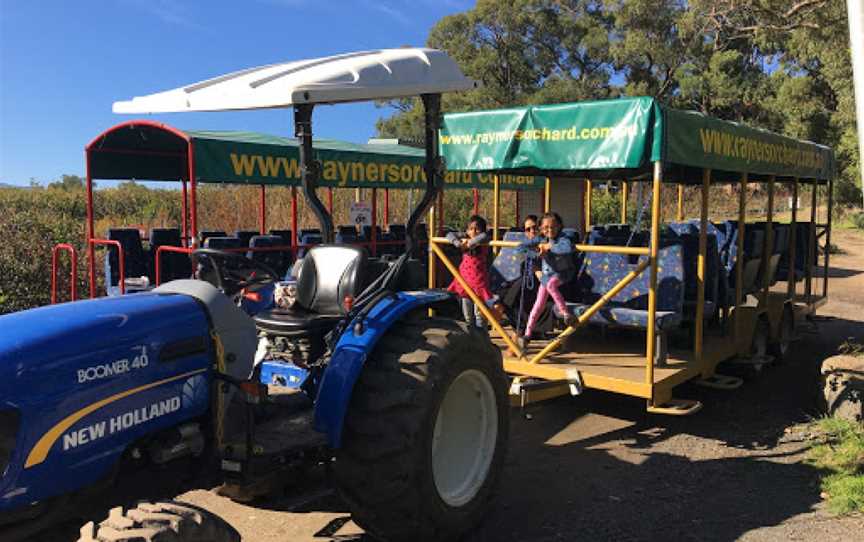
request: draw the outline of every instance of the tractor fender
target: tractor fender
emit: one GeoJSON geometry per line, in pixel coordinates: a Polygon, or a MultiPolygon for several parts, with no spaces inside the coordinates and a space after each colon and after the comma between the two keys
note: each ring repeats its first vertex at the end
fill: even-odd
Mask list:
{"type": "Polygon", "coordinates": [[[364,320],[361,334],[356,334],[354,322],[349,325],[338,341],[322,379],[315,402],[314,425],[316,430],[326,434],[329,446],[334,450],[340,447],[344,420],[352,394],[354,385],[362,370],[368,356],[373,351],[376,344],[402,316],[415,309],[436,304],[451,299],[452,295],[442,290],[432,291],[401,292],[378,302],[364,320]]]}

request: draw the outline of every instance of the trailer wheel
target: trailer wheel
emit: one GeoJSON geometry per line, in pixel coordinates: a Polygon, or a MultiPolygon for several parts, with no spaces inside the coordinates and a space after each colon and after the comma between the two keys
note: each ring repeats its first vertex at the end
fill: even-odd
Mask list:
{"type": "Polygon", "coordinates": [[[337,485],[356,522],[372,536],[388,540],[453,540],[476,525],[489,506],[503,466],[509,428],[507,385],[499,350],[488,339],[455,320],[425,319],[395,324],[376,346],[355,386],[346,419],[342,448],[337,451],[334,472],[337,485]]]}
{"type": "Polygon", "coordinates": [[[783,309],[779,325],[778,336],[776,340],[769,343],[769,352],[773,355],[775,362],[781,362],[786,360],[789,354],[791,343],[794,337],[795,327],[795,321],[793,312],[790,306],[786,305],[783,309]]]}
{"type": "Polygon", "coordinates": [[[124,511],[121,507],[112,509],[107,519],[97,525],[91,521],[81,528],[79,542],[237,542],[241,540],[239,533],[226,522],[217,516],[201,508],[184,502],[171,501],[154,503],[141,503],[135,508],[124,511]]]}
{"type": "Polygon", "coordinates": [[[757,379],[762,375],[765,367],[765,362],[769,349],[770,326],[766,318],[760,317],[757,321],[754,329],[749,352],[750,362],[743,365],[743,369],[744,377],[750,379],[757,379]]]}

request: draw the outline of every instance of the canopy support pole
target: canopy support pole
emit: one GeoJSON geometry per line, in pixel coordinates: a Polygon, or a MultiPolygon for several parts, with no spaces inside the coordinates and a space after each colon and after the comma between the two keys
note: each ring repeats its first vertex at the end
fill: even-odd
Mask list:
{"type": "Polygon", "coordinates": [[[833,201],[833,178],[828,181],[827,189],[828,205],[828,214],[826,223],[827,227],[826,238],[826,244],[823,279],[822,297],[827,297],[828,290],[829,266],[829,257],[831,253],[831,237],[832,223],[833,201]]]}
{"type": "Polygon", "coordinates": [[[654,363],[656,340],[657,283],[658,267],[658,255],[661,206],[660,200],[663,172],[663,165],[662,161],[655,161],[653,171],[653,191],[649,258],[650,266],[650,280],[648,296],[648,317],[646,355],[646,384],[651,387],[651,399],[648,406],[653,406],[654,390],[654,363]]]}
{"type": "Polygon", "coordinates": [[[377,254],[377,188],[372,188],[371,201],[371,253],[374,258],[377,254]]]}
{"type": "Polygon", "coordinates": [[[788,255],[787,294],[787,298],[794,301],[797,289],[795,280],[796,276],[796,245],[798,197],[798,177],[793,177],[792,203],[789,242],[788,255]]]}
{"type": "Polygon", "coordinates": [[[544,194],[543,213],[549,212],[551,207],[551,185],[550,178],[546,176],[545,181],[544,190],[544,194]]]}
{"type": "Polygon", "coordinates": [[[768,192],[766,226],[765,236],[763,241],[762,262],[762,275],[763,279],[762,288],[762,301],[763,306],[767,306],[770,285],[772,277],[768,277],[769,261],[773,253],[774,241],[774,229],[773,225],[774,219],[774,191],[776,177],[772,174],[767,182],[768,192]]]}
{"type": "Polygon", "coordinates": [[[707,245],[707,231],[709,195],[711,176],[712,170],[704,169],[701,190],[700,215],[699,248],[697,263],[697,300],[695,328],[694,360],[701,366],[703,359],[704,327],[705,289],[705,276],[707,245]]]}
{"type": "Polygon", "coordinates": [[[182,182],[182,191],[181,214],[181,243],[184,247],[189,245],[189,234],[187,221],[188,209],[187,181],[184,179],[182,182]]]}
{"type": "MultiPolygon", "coordinates": [[[[412,210],[406,225],[406,241],[405,250],[407,254],[411,254],[417,245],[416,235],[417,237],[416,227],[419,220],[431,207],[441,189],[441,174],[442,166],[439,152],[438,139],[438,130],[441,119],[441,94],[425,94],[421,96],[424,106],[424,127],[425,157],[424,170],[426,177],[426,188],[423,196],[417,207],[412,210]]],[[[429,238],[434,237],[434,214],[430,210],[429,231],[429,238]]],[[[431,284],[434,271],[434,256],[430,250],[430,264],[429,271],[431,284]]]]}
{"type": "Polygon", "coordinates": [[[810,222],[808,245],[808,251],[806,261],[807,264],[805,278],[805,294],[809,305],[812,301],[812,281],[813,275],[812,271],[816,261],[816,226],[818,195],[818,185],[814,177],[812,186],[810,222]]]}
{"type": "Polygon", "coordinates": [[[197,184],[195,172],[195,167],[194,146],[190,139],[187,145],[187,156],[188,178],[190,185],[189,203],[190,225],[191,230],[189,242],[189,246],[197,247],[198,222],[197,221],[197,184]]]}
{"type": "Polygon", "coordinates": [[[87,200],[86,204],[87,226],[87,239],[88,263],[89,287],[90,299],[95,298],[96,288],[95,265],[95,250],[94,245],[91,241],[95,236],[93,202],[92,177],[91,170],[91,158],[89,150],[86,154],[86,194],[87,200]]]}
{"type": "Polygon", "coordinates": [[[679,222],[683,222],[684,218],[684,210],[683,206],[684,198],[684,184],[678,184],[677,189],[677,198],[676,221],[679,222]]]}
{"type": "Polygon", "coordinates": [[[584,211],[584,230],[586,233],[590,231],[591,227],[591,200],[593,189],[593,185],[591,179],[585,178],[583,198],[584,204],[583,213],[584,211]]]}
{"type": "Polygon", "coordinates": [[[298,215],[297,192],[296,187],[292,186],[291,191],[291,237],[292,251],[295,258],[297,254],[298,237],[298,215]]]}
{"type": "Polygon", "coordinates": [[[384,188],[384,211],[383,222],[389,226],[390,222],[390,218],[389,203],[390,202],[389,195],[389,188],[384,188]]]}
{"type": "MultiPolygon", "coordinates": [[[[493,241],[498,241],[499,216],[500,214],[500,181],[498,175],[493,175],[493,212],[492,237],[493,241]]],[[[499,252],[497,247],[493,249],[495,253],[499,252]]]]}
{"type": "Polygon", "coordinates": [[[260,221],[259,228],[260,235],[266,235],[266,187],[263,183],[260,187],[260,196],[259,217],[260,221]]]}
{"type": "Polygon", "coordinates": [[[627,181],[623,181],[621,184],[621,196],[620,211],[621,217],[620,221],[622,225],[627,223],[628,190],[629,186],[627,181]]]}
{"type": "Polygon", "coordinates": [[[733,335],[736,341],[741,337],[741,314],[740,310],[743,302],[743,276],[745,224],[746,216],[746,194],[748,179],[748,175],[746,172],[741,174],[739,185],[739,212],[738,217],[737,248],[735,298],[734,331],[733,335]]]}
{"type": "Polygon", "coordinates": [[[518,227],[521,223],[520,216],[520,207],[521,191],[517,190],[515,192],[515,222],[514,226],[518,227]]]}
{"type": "Polygon", "coordinates": [[[316,189],[320,171],[320,163],[315,160],[313,153],[311,120],[314,104],[294,105],[295,136],[300,140],[299,154],[302,179],[302,187],[305,199],[310,205],[320,224],[323,242],[329,244],[333,242],[333,228],[332,217],[327,211],[317,194],[316,189]]]}

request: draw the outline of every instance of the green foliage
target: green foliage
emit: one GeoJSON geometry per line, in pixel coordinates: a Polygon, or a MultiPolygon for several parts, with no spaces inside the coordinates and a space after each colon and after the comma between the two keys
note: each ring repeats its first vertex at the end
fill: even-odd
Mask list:
{"type": "MultiPolygon", "coordinates": [[[[0,246],[0,314],[22,310],[50,303],[51,267],[51,248],[59,243],[68,243],[75,247],[79,260],[77,269],[79,297],[88,296],[85,240],[86,200],[83,180],[75,175],[63,175],[62,179],[46,186],[32,185],[28,188],[0,188],[0,239],[4,239],[0,246]]],[[[96,236],[102,236],[108,226],[136,226],[144,229],[165,224],[175,226],[180,222],[180,199],[174,191],[155,190],[129,182],[117,187],[95,191],[94,198],[96,236]]],[[[70,262],[68,253],[61,251],[58,255],[58,297],[60,301],[68,300],[70,289],[70,262]]],[[[97,290],[102,293],[101,274],[104,251],[96,250],[97,290]]]]}
{"type": "Polygon", "coordinates": [[[836,513],[843,514],[864,511],[864,437],[864,425],[847,420],[838,418],[823,418],[816,423],[816,427],[821,435],[819,442],[812,447],[808,454],[808,461],[827,472],[821,483],[823,491],[828,494],[830,508],[836,513]]]}
{"type": "MultiPolygon", "coordinates": [[[[427,45],[447,51],[468,75],[484,82],[481,90],[444,96],[446,112],[530,104],[612,98],[623,95],[649,95],[676,106],[833,146],[839,165],[834,192],[838,204],[861,204],[861,191],[845,0],[817,0],[793,3],[786,0],[558,0],[479,0],[474,8],[442,19],[430,30],[427,45]]],[[[415,100],[396,102],[397,113],[376,123],[380,136],[422,138],[422,109],[415,100]]]]}
{"type": "Polygon", "coordinates": [[[851,221],[854,227],[859,229],[864,230],[864,211],[860,211],[855,213],[851,217],[851,221]]]}
{"type": "MultiPolygon", "coordinates": [[[[5,209],[0,215],[0,270],[0,314],[48,304],[50,300],[51,247],[58,243],[72,241],[79,253],[83,255],[83,192],[76,194],[70,192],[69,187],[61,184],[52,188],[0,189],[0,208],[5,209]],[[77,212],[80,205],[82,213],[77,212]]],[[[60,291],[69,292],[68,256],[63,254],[58,279],[60,291]]],[[[83,261],[79,263],[78,276],[84,278],[83,261]]]]}
{"type": "Polygon", "coordinates": [[[621,201],[620,196],[617,192],[593,191],[591,202],[591,224],[600,224],[619,223],[621,218],[620,209],[620,205],[621,201]]]}

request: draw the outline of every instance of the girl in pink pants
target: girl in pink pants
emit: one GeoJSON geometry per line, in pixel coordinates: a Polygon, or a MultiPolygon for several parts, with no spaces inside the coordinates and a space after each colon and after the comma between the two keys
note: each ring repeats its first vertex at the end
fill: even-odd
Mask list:
{"type": "Polygon", "coordinates": [[[565,236],[561,235],[562,222],[560,216],[555,213],[545,213],[541,220],[540,232],[542,236],[526,242],[524,246],[536,248],[540,256],[541,266],[540,286],[526,326],[524,336],[520,338],[520,347],[524,350],[530,340],[533,330],[550,294],[559,314],[565,315],[567,326],[574,324],[575,317],[569,316],[565,300],[560,291],[560,286],[571,279],[575,272],[575,266],[573,260],[573,247],[571,241],[565,236]]]}

